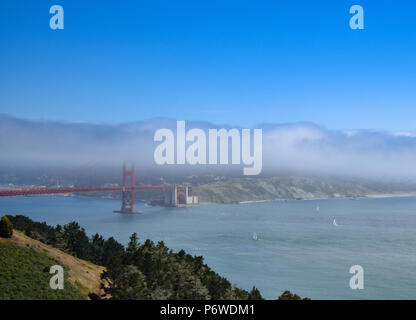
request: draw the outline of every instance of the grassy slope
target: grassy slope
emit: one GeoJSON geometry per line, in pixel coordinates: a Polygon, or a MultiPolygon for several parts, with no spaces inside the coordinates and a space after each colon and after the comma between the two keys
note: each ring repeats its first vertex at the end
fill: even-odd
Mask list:
{"type": "Polygon", "coordinates": [[[14,299],[87,299],[90,292],[100,294],[100,275],[104,268],[74,257],[26,236],[22,233],[15,230],[12,239],[6,239],[0,238],[0,299],[4,299],[8,297],[14,299]],[[49,267],[55,264],[62,265],[65,269],[65,279],[66,281],[64,290],[49,290],[49,280],[52,275],[49,274],[49,267]]]}

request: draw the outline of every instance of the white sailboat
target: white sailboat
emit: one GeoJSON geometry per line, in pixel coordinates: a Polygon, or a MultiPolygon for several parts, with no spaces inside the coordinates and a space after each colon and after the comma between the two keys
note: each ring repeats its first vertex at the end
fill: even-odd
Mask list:
{"type": "Polygon", "coordinates": [[[334,217],[333,222],[332,224],[334,224],[332,225],[336,227],[339,226],[336,221],[334,217]]]}
{"type": "Polygon", "coordinates": [[[319,213],[320,211],[320,209],[318,205],[316,208],[316,212],[319,213]]]}
{"type": "Polygon", "coordinates": [[[253,240],[258,241],[256,240],[260,240],[259,239],[255,231],[253,234],[253,240]]]}

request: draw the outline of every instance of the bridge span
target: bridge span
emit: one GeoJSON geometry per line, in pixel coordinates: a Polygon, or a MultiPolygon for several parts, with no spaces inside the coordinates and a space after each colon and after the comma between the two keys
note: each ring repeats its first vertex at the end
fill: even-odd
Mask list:
{"type": "Polygon", "coordinates": [[[176,206],[180,204],[194,204],[194,198],[192,195],[192,187],[188,186],[168,185],[135,185],[135,168],[133,163],[128,171],[125,164],[123,164],[123,171],[122,186],[106,186],[84,187],[60,187],[48,188],[42,187],[26,188],[4,189],[0,189],[0,197],[25,196],[77,193],[102,192],[122,192],[122,204],[119,212],[126,213],[135,213],[135,191],[148,190],[154,190],[165,191],[164,204],[170,206],[176,206]]]}

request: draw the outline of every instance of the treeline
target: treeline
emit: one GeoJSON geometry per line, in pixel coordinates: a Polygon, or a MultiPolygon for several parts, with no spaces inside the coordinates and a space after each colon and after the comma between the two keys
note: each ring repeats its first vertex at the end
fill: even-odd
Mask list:
{"type": "MultiPolygon", "coordinates": [[[[35,222],[25,216],[19,215],[16,216],[8,216],[15,229],[22,231],[28,236],[80,258],[106,267],[106,271],[102,275],[105,284],[104,291],[113,299],[249,299],[263,299],[258,289],[254,287],[250,292],[232,285],[229,281],[212,270],[204,262],[202,256],[191,256],[183,250],[176,253],[166,247],[162,240],[156,244],[150,240],[146,240],[143,244],[139,244],[139,239],[134,232],[126,248],[112,237],[105,239],[97,233],[90,238],[77,222],[71,222],[63,226],[52,227],[43,222],[35,222]]],[[[299,296],[286,293],[279,299],[300,299],[299,296]]]]}

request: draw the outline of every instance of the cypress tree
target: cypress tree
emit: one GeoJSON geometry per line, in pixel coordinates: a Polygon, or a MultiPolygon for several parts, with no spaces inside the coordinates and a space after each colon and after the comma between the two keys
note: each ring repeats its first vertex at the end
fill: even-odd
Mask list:
{"type": "Polygon", "coordinates": [[[11,238],[13,234],[13,227],[11,222],[10,221],[7,216],[3,216],[0,220],[0,237],[7,238],[11,238]]]}

